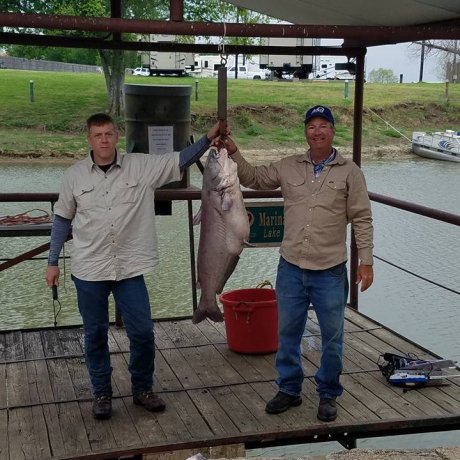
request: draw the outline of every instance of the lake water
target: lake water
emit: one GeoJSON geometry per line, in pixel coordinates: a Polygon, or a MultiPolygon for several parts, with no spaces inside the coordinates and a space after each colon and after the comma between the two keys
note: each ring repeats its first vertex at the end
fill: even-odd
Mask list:
{"type": "MultiPolygon", "coordinates": [[[[460,291],[460,228],[373,202],[375,233],[375,284],[359,297],[360,311],[442,356],[460,361],[459,319],[460,296],[396,268],[385,261],[456,291],[460,291]]],[[[370,191],[460,215],[460,164],[423,159],[415,157],[413,159],[368,161],[363,166],[370,191]]],[[[156,272],[147,276],[154,317],[191,315],[192,305],[188,243],[188,225],[185,203],[175,202],[173,206],[173,216],[158,217],[158,227],[161,262],[156,272]]],[[[25,262],[0,273],[0,329],[47,326],[54,323],[53,308],[50,291],[44,284],[45,260],[25,262]]],[[[65,165],[3,164],[0,168],[0,192],[57,192],[65,165]]],[[[254,287],[262,281],[269,280],[274,284],[278,254],[277,248],[250,248],[243,251],[240,263],[226,286],[226,290],[254,287]]],[[[421,447],[431,445],[459,445],[460,432],[407,436],[400,440],[396,437],[359,441],[359,447],[421,447]]],[[[80,318],[76,307],[74,289],[67,265],[59,291],[62,308],[57,319],[58,325],[79,324],[80,318]]],[[[297,446],[272,449],[268,452],[254,451],[253,455],[289,456],[309,455],[340,450],[337,443],[308,446],[297,446]]],[[[48,237],[38,238],[5,238],[1,240],[0,258],[13,257],[48,241],[48,237]]],[[[49,210],[49,203],[0,203],[0,215],[11,215],[36,207],[49,210]]],[[[202,183],[199,172],[193,168],[190,181],[198,186],[202,183]]],[[[71,243],[67,243],[66,254],[70,251],[71,243]]]]}

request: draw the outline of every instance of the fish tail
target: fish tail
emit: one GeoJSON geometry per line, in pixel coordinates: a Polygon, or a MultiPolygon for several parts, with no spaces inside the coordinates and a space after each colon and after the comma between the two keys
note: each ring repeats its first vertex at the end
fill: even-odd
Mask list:
{"type": "Polygon", "coordinates": [[[218,307],[210,309],[199,306],[193,315],[192,322],[193,324],[197,324],[208,318],[214,322],[223,322],[224,318],[222,313],[218,307]]]}

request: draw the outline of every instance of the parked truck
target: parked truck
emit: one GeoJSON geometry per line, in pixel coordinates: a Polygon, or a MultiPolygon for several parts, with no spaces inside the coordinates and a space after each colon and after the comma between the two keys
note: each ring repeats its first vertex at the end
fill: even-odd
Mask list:
{"type": "MultiPolygon", "coordinates": [[[[238,65],[237,68],[234,66],[227,68],[227,78],[250,79],[259,80],[268,78],[270,76],[270,72],[267,73],[267,71],[262,69],[251,70],[245,65],[238,65]]],[[[217,70],[215,70],[213,74],[217,75],[217,70]]]]}
{"type": "MultiPolygon", "coordinates": [[[[236,59],[232,56],[228,56],[226,65],[227,71],[227,78],[235,78],[235,74],[238,79],[266,79],[270,75],[269,71],[261,69],[257,64],[247,59],[245,64],[240,63],[237,67],[237,72],[234,63],[236,59]]],[[[198,53],[195,57],[195,63],[194,70],[190,73],[201,76],[210,76],[217,77],[218,69],[222,64],[222,58],[218,55],[206,55],[200,56],[198,53]]]]}

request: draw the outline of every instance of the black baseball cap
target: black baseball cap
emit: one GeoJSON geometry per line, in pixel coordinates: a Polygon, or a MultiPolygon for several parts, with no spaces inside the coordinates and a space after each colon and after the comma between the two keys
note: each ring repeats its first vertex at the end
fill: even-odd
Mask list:
{"type": "Polygon", "coordinates": [[[305,118],[304,123],[306,123],[311,119],[315,117],[321,117],[325,119],[333,125],[334,127],[335,123],[334,118],[330,109],[327,107],[321,105],[317,105],[308,109],[308,110],[305,115],[305,118]]]}

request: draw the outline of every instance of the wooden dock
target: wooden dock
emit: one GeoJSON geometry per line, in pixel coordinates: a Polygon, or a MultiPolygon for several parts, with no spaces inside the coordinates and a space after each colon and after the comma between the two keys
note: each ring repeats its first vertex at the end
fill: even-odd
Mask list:
{"type": "Polygon", "coordinates": [[[351,447],[358,438],[400,434],[460,429],[460,379],[450,379],[448,385],[407,391],[389,385],[379,371],[377,363],[380,354],[386,352],[411,353],[421,358],[436,357],[433,354],[352,310],[346,312],[346,340],[343,381],[345,392],[339,400],[339,416],[333,424],[317,421],[316,414],[318,400],[313,379],[320,359],[320,341],[314,315],[308,323],[303,342],[305,378],[302,405],[279,415],[269,415],[264,412],[265,403],[276,393],[274,355],[246,355],[229,351],[225,337],[225,325],[206,322],[194,326],[190,320],[155,322],[156,352],[155,390],[168,402],[165,413],[153,414],[133,405],[130,390],[130,378],[127,368],[129,345],[123,329],[111,328],[110,337],[114,394],[112,419],[105,421],[95,421],[91,414],[91,396],[89,380],[83,358],[83,340],[80,327],[0,332],[0,460],[65,459],[151,458],[148,454],[187,449],[198,451],[211,446],[241,445],[249,448],[336,440],[351,447]]]}

